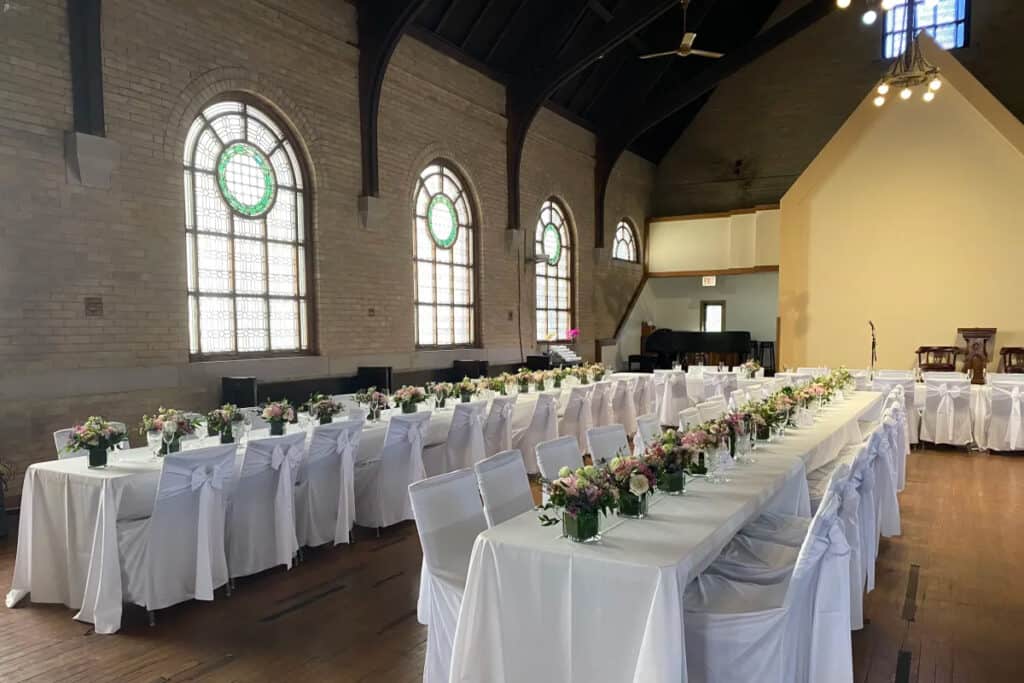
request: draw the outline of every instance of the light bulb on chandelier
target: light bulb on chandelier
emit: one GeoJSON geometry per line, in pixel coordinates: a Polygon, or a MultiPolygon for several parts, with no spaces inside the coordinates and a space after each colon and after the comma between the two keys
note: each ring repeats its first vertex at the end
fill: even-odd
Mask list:
{"type": "Polygon", "coordinates": [[[862,22],[866,25],[872,25],[877,19],[877,12],[872,9],[868,9],[862,16],[862,22]]]}
{"type": "Polygon", "coordinates": [[[900,98],[903,100],[909,100],[913,94],[911,88],[904,88],[900,93],[900,98]]]}
{"type": "Polygon", "coordinates": [[[851,0],[836,0],[837,7],[841,9],[845,9],[849,7],[851,3],[851,0]]]}
{"type": "Polygon", "coordinates": [[[880,95],[874,98],[873,102],[876,107],[881,107],[886,103],[886,98],[880,95]]]}
{"type": "Polygon", "coordinates": [[[942,80],[936,77],[930,82],[928,86],[931,91],[937,91],[941,88],[942,84],[942,80]]]}
{"type": "Polygon", "coordinates": [[[926,103],[935,100],[935,94],[932,90],[927,90],[923,95],[923,99],[926,103]]]}
{"type": "Polygon", "coordinates": [[[887,83],[881,83],[877,88],[877,93],[884,96],[889,93],[890,87],[887,83]]]}

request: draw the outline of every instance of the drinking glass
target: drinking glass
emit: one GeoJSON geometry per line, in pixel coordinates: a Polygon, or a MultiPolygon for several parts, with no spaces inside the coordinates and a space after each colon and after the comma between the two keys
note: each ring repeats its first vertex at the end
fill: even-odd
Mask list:
{"type": "Polygon", "coordinates": [[[707,478],[708,482],[714,484],[724,484],[730,481],[725,472],[732,464],[729,447],[729,440],[728,436],[723,436],[719,441],[718,447],[712,457],[707,478]]]}

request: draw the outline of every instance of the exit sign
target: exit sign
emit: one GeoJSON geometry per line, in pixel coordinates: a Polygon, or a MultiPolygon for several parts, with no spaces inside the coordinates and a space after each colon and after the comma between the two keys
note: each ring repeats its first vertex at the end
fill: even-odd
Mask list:
{"type": "Polygon", "coordinates": [[[702,276],[702,287],[715,287],[717,282],[717,278],[713,274],[708,276],[702,276]]]}

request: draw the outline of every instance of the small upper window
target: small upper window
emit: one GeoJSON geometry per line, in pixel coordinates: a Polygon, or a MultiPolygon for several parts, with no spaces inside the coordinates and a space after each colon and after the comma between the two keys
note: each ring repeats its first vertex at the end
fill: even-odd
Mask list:
{"type": "MultiPolygon", "coordinates": [[[[915,34],[924,29],[943,49],[961,48],[966,45],[968,26],[967,0],[915,0],[915,34]]],[[[900,55],[904,52],[907,1],[903,0],[886,13],[884,33],[884,56],[891,59],[900,55]]]]}
{"type": "Polygon", "coordinates": [[[614,259],[635,263],[638,262],[638,253],[636,233],[631,224],[628,220],[624,219],[617,224],[614,238],[612,255],[614,259]]]}

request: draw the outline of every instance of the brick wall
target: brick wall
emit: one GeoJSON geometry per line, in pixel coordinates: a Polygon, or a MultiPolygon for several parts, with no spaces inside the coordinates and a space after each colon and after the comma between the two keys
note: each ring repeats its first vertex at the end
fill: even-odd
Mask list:
{"type": "MultiPolygon", "coordinates": [[[[73,125],[64,0],[36,0],[25,11],[0,16],[0,230],[0,412],[6,459],[22,472],[28,463],[53,457],[50,433],[94,413],[136,424],[141,414],[165,405],[205,411],[218,401],[219,376],[243,374],[275,379],[346,373],[367,362],[405,368],[448,366],[454,357],[480,357],[508,363],[519,359],[520,327],[526,354],[533,350],[533,282],[520,254],[509,249],[506,227],[504,88],[409,37],[400,42],[385,81],[380,116],[381,220],[369,230],[360,226],[356,202],[361,190],[357,78],[358,40],[354,6],[334,0],[207,1],[107,0],[103,8],[103,52],[107,137],[120,144],[120,162],[108,191],[85,188],[66,182],[62,135],[73,125]],[[301,142],[312,171],[319,354],[313,357],[207,363],[189,363],[184,285],[182,154],[185,131],[205,102],[223,91],[251,91],[288,121],[301,142]],[[463,171],[477,207],[480,240],[478,297],[482,348],[464,351],[416,351],[413,338],[410,200],[419,169],[438,155],[449,158],[463,171]],[[84,317],[84,296],[103,296],[104,317],[84,317]]],[[[555,194],[569,207],[575,232],[578,284],[575,303],[584,353],[592,353],[594,339],[610,336],[642,273],[641,267],[611,263],[610,245],[616,219],[627,214],[640,226],[649,214],[655,167],[629,154],[617,166],[607,201],[606,251],[593,250],[593,135],[545,110],[530,131],[523,167],[523,242],[530,243],[540,202],[555,194]]]]}

